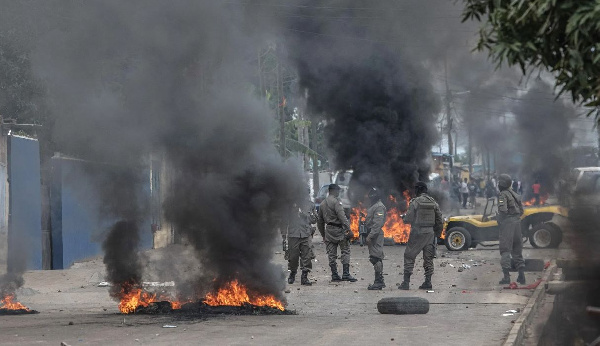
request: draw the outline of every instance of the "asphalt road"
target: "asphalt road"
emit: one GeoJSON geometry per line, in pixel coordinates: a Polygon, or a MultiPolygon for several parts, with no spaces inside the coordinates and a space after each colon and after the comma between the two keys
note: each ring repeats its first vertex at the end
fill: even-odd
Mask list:
{"type": "MultiPolygon", "coordinates": [[[[502,316],[507,310],[523,308],[532,292],[528,290],[504,290],[497,284],[501,276],[498,246],[483,247],[463,252],[449,252],[442,246],[438,247],[438,257],[435,261],[434,293],[428,293],[417,289],[423,278],[422,259],[418,259],[410,291],[399,291],[395,285],[401,282],[404,245],[386,246],[384,265],[386,288],[381,291],[367,291],[367,286],[374,278],[366,247],[352,246],[352,273],[358,278],[358,282],[331,283],[324,246],[318,235],[313,241],[317,257],[311,277],[314,281],[313,287],[299,286],[299,274],[297,284],[288,285],[287,307],[298,312],[293,316],[227,316],[198,319],[193,319],[170,315],[119,315],[116,301],[110,300],[107,287],[97,287],[104,277],[104,268],[101,258],[75,264],[70,270],[26,272],[24,287],[17,292],[19,300],[41,314],[18,316],[0,316],[0,343],[10,345],[59,345],[61,341],[71,345],[172,345],[176,344],[235,345],[341,344],[348,345],[385,344],[436,345],[501,345],[518,316],[502,316]],[[377,312],[376,303],[382,297],[424,296],[431,303],[429,313],[422,315],[382,315],[377,312]],[[176,325],[176,328],[162,328],[166,324],[176,325]],[[463,264],[471,267],[458,272],[463,264]]],[[[526,259],[570,258],[571,252],[564,242],[557,250],[539,250],[525,244],[524,255],[526,259]]],[[[160,275],[155,274],[149,279],[170,281],[169,270],[163,270],[160,275]]],[[[146,257],[150,263],[167,250],[162,249],[149,252],[146,257]]],[[[541,272],[527,272],[527,282],[531,283],[541,276],[541,272]]],[[[275,253],[275,261],[286,268],[282,253],[275,253]]],[[[170,253],[184,253],[182,248],[171,248],[170,253]]],[[[173,262],[174,268],[183,266],[173,262]]]]}
{"type": "MultiPolygon", "coordinates": [[[[19,301],[41,312],[36,315],[0,317],[1,343],[19,345],[46,344],[57,345],[63,342],[72,345],[204,344],[213,345],[338,344],[356,345],[374,343],[424,345],[490,345],[501,344],[518,316],[501,316],[509,309],[523,308],[531,292],[527,290],[503,290],[497,283],[500,277],[498,247],[482,248],[459,253],[440,248],[435,264],[434,293],[426,293],[417,289],[422,279],[422,261],[418,260],[411,291],[399,291],[395,285],[401,281],[402,258],[405,246],[390,246],[385,248],[387,258],[384,262],[386,288],[381,291],[369,291],[365,288],[373,279],[372,267],[368,260],[367,248],[352,246],[352,271],[359,281],[355,283],[330,283],[324,246],[318,237],[314,241],[317,260],[312,276],[315,281],[314,286],[289,285],[288,308],[298,311],[296,316],[230,316],[196,320],[184,319],[172,316],[120,315],[115,302],[109,298],[106,287],[97,287],[104,274],[102,261],[98,259],[75,265],[72,269],[60,271],[37,271],[25,273],[25,287],[19,290],[19,301]],[[429,313],[424,315],[380,315],[376,309],[376,303],[382,297],[417,296],[427,298],[431,304],[429,313]],[[462,264],[470,265],[471,269],[457,270],[462,264]],[[162,328],[166,324],[174,324],[177,328],[162,328]]],[[[568,256],[568,249],[552,250],[537,250],[527,246],[524,252],[525,258],[546,260],[558,256],[568,256]]],[[[526,274],[528,282],[534,282],[541,273],[531,272],[526,274]]],[[[283,255],[276,254],[276,261],[284,265],[283,255]]]]}

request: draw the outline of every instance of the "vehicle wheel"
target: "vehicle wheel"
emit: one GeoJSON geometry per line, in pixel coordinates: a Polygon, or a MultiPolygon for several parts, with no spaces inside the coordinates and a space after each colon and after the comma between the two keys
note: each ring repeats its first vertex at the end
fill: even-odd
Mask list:
{"type": "Polygon", "coordinates": [[[428,313],[429,309],[429,301],[426,299],[418,297],[387,297],[389,298],[384,298],[378,301],[377,306],[378,311],[382,314],[424,314],[428,313]]]}
{"type": "Polygon", "coordinates": [[[461,227],[453,227],[448,230],[445,240],[445,244],[448,250],[453,251],[460,251],[467,250],[471,244],[471,236],[469,232],[465,228],[461,227]]]}
{"type": "Polygon", "coordinates": [[[558,226],[550,222],[546,222],[535,225],[529,232],[529,240],[531,245],[535,248],[554,248],[558,246],[562,240],[562,232],[558,226]]]}
{"type": "Polygon", "coordinates": [[[556,224],[551,222],[547,222],[548,226],[552,227],[553,235],[553,241],[551,245],[549,246],[552,248],[557,248],[562,242],[563,238],[563,234],[561,228],[557,225],[556,224]]]}

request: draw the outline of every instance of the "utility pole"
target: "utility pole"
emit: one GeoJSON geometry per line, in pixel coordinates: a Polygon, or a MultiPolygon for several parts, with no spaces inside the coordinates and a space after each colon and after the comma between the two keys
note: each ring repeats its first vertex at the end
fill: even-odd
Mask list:
{"type": "Polygon", "coordinates": [[[471,176],[472,172],[472,127],[470,123],[470,121],[467,125],[468,137],[468,158],[469,172],[469,176],[471,176]]]}
{"type": "Polygon", "coordinates": [[[285,117],[283,109],[284,106],[283,97],[281,69],[281,61],[279,51],[279,47],[277,47],[277,68],[276,72],[277,94],[277,103],[276,101],[277,109],[277,113],[279,120],[280,129],[279,133],[280,141],[280,153],[282,157],[286,157],[286,149],[285,126],[285,117]]]}
{"type": "Polygon", "coordinates": [[[450,155],[454,155],[454,150],[452,138],[453,120],[451,114],[451,108],[450,104],[451,94],[448,83],[447,72],[447,64],[445,60],[445,75],[446,97],[446,109],[447,129],[448,149],[450,155]]]}
{"type": "MultiPolygon", "coordinates": [[[[320,188],[320,184],[319,171],[320,173],[319,160],[317,155],[313,155],[312,158],[313,185],[313,197],[316,197],[319,192],[320,188]]],[[[310,122],[310,132],[309,145],[310,149],[317,153],[318,153],[318,144],[317,125],[317,121],[313,115],[310,122]]],[[[308,89],[305,89],[305,98],[307,105],[309,96],[308,89]]]]}

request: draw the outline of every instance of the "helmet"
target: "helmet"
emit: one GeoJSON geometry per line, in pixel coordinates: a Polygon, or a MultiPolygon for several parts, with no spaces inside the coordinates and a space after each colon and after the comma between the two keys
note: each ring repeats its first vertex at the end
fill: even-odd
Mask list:
{"type": "Polygon", "coordinates": [[[501,174],[498,178],[498,188],[502,190],[504,190],[510,188],[512,184],[512,178],[507,174],[501,174]]]}
{"type": "Polygon", "coordinates": [[[368,193],[368,198],[372,201],[376,201],[380,199],[379,190],[378,190],[374,187],[370,189],[368,193]]]}
{"type": "Polygon", "coordinates": [[[420,181],[416,183],[415,184],[415,192],[417,195],[423,193],[427,192],[428,189],[427,184],[421,181],[420,181]]]}
{"type": "Polygon", "coordinates": [[[339,185],[335,184],[330,184],[328,188],[329,191],[339,190],[341,189],[339,185]]]}

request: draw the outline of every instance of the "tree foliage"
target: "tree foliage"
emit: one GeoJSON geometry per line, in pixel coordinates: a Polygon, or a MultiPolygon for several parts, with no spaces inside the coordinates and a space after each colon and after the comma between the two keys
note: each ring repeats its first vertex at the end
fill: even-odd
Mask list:
{"type": "Polygon", "coordinates": [[[20,123],[34,123],[41,124],[45,119],[45,112],[42,100],[45,91],[41,84],[33,75],[28,51],[17,44],[15,39],[8,35],[0,35],[0,113],[3,117],[15,119],[20,123]]]}
{"type": "Polygon", "coordinates": [[[525,74],[533,68],[544,68],[555,74],[558,94],[569,93],[574,102],[581,102],[597,111],[600,104],[600,30],[600,0],[463,0],[465,4],[462,21],[475,20],[484,22],[479,31],[478,50],[487,50],[493,61],[498,64],[518,65],[525,74]]]}

